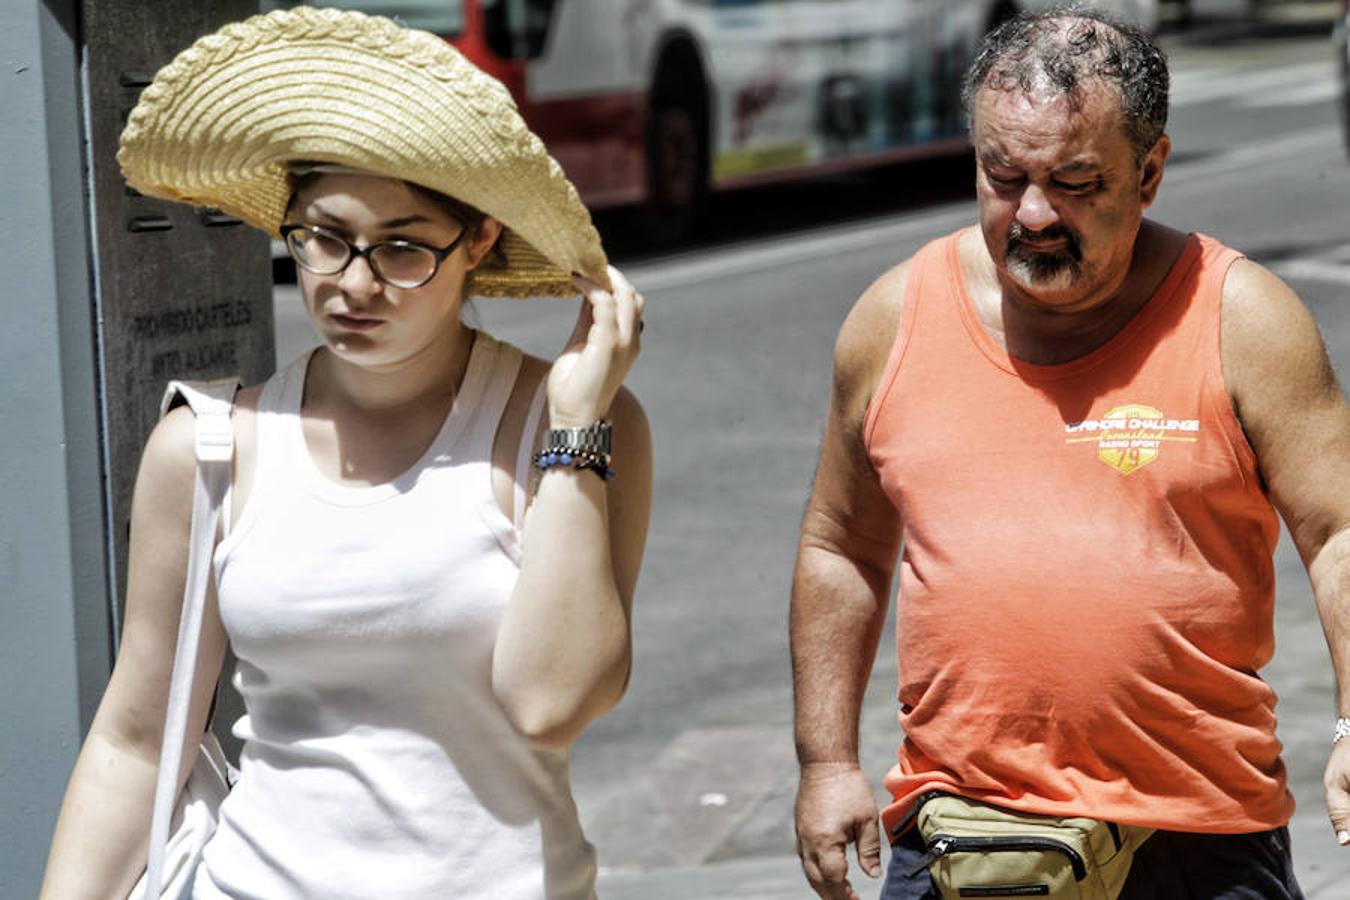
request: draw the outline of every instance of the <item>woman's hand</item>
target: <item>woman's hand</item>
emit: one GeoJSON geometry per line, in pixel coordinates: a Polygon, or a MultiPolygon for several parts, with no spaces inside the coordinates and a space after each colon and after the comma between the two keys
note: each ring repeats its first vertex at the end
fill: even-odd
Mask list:
{"type": "Polygon", "coordinates": [[[619,387],[638,356],[644,300],[622,274],[612,266],[608,269],[613,288],[611,292],[584,276],[574,275],[572,279],[584,297],[576,326],[565,348],[552,366],[547,385],[551,428],[587,427],[605,415],[619,387]]]}

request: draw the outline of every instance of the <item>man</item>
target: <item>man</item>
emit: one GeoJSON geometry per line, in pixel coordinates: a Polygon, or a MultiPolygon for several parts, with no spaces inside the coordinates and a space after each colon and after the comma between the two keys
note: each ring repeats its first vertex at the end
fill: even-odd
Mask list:
{"type": "MultiPolygon", "coordinates": [[[[858,708],[883,625],[896,556],[902,544],[898,624],[900,722],[906,735],[886,782],[894,801],[880,814],[892,847],[884,898],[934,897],[919,836],[906,818],[926,791],[939,790],[1025,813],[1093,818],[1157,829],[1138,852],[1122,895],[1131,898],[1298,897],[1284,828],[1293,809],[1274,731],[1274,695],[1255,673],[1272,656],[1273,555],[1281,513],[1309,570],[1338,678],[1340,716],[1350,716],[1350,417],[1314,323],[1295,295],[1273,275],[1218,243],[1144,219],[1168,162],[1166,61],[1145,34],[1087,12],[1020,16],[986,37],[965,83],[977,168],[979,226],[938,241],[884,275],[860,297],[837,338],[834,389],[817,477],[802,529],[791,616],[800,783],[795,821],[806,876],[822,898],[854,898],[846,852],[851,843],[866,875],[881,875],[878,809],[858,762],[858,708]]],[[[1339,842],[1350,843],[1350,740],[1335,743],[1326,772],[1327,803],[1339,842]]]]}

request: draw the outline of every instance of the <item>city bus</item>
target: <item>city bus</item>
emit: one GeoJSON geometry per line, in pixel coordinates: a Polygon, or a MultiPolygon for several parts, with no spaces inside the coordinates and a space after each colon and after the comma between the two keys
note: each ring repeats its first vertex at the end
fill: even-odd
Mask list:
{"type": "MultiPolygon", "coordinates": [[[[645,228],[659,240],[684,233],[708,193],[953,152],[965,145],[964,117],[959,98],[960,80],[978,37],[1021,7],[1050,5],[1051,0],[314,0],[314,5],[361,9],[439,34],[508,86],[528,124],[544,141],[591,208],[639,207],[645,228]]],[[[1095,4],[1151,28],[1156,24],[1158,0],[1112,0],[1095,4]]],[[[272,1],[264,9],[295,4],[272,1]]]]}

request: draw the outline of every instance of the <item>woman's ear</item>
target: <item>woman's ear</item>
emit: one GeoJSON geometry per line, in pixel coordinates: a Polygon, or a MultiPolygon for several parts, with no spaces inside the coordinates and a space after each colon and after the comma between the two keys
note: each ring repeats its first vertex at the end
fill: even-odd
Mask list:
{"type": "Polygon", "coordinates": [[[478,266],[495,245],[500,236],[503,226],[499,221],[490,216],[484,216],[476,234],[466,248],[466,270],[472,270],[478,266]]]}

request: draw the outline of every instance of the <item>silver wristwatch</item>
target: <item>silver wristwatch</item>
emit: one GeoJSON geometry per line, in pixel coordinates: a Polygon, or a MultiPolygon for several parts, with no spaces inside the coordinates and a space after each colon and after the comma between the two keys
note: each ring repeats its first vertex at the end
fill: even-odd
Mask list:
{"type": "Polygon", "coordinates": [[[1337,744],[1344,738],[1350,737],[1350,718],[1342,717],[1337,719],[1333,739],[1333,745],[1337,744]]]}
{"type": "Polygon", "coordinates": [[[597,457],[606,467],[611,457],[612,426],[609,421],[602,419],[589,426],[548,430],[544,446],[551,451],[576,453],[597,457]]]}

